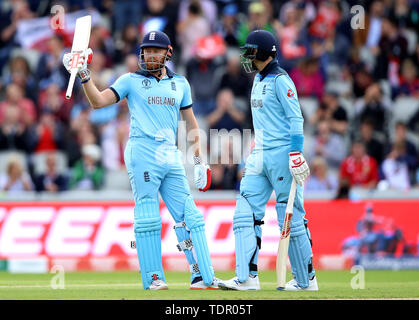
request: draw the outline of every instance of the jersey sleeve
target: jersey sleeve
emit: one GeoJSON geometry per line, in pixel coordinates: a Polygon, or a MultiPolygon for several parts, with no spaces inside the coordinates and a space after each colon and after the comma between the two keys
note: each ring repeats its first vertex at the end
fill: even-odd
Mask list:
{"type": "Polygon", "coordinates": [[[130,75],[131,74],[127,73],[118,78],[110,87],[110,88],[114,93],[117,99],[117,102],[121,100],[122,99],[126,98],[129,92],[130,82],[130,75]]]}
{"type": "Polygon", "coordinates": [[[291,151],[298,151],[302,152],[303,148],[304,139],[303,132],[303,127],[304,121],[301,110],[295,86],[291,79],[287,75],[282,75],[275,78],[275,89],[277,97],[279,101],[283,107],[285,115],[288,120],[290,124],[290,132],[289,132],[291,139],[291,151]]]}
{"type": "Polygon", "coordinates": [[[180,110],[190,108],[192,105],[192,97],[191,90],[189,82],[188,82],[185,77],[184,82],[184,87],[182,100],[180,104],[180,110]]]}

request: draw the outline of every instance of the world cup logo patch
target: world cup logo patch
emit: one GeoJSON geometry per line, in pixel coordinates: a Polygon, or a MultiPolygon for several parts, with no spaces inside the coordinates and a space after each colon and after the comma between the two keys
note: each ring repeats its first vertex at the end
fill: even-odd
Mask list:
{"type": "Polygon", "coordinates": [[[148,89],[151,88],[151,81],[148,79],[144,79],[142,82],[142,86],[144,89],[148,89]]]}

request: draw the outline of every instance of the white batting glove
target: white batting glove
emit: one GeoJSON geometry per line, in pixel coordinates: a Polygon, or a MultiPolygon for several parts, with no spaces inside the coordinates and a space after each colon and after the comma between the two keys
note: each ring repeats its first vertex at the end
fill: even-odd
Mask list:
{"type": "Polygon", "coordinates": [[[69,52],[64,54],[63,59],[63,64],[67,70],[70,74],[72,68],[78,68],[78,76],[82,79],[82,83],[87,82],[90,78],[90,71],[88,70],[88,66],[91,62],[93,55],[92,49],[88,48],[83,53],[79,54],[69,52]]]}
{"type": "Polygon", "coordinates": [[[203,158],[194,156],[194,164],[195,162],[194,171],[194,180],[195,184],[199,191],[200,191],[204,192],[208,190],[211,184],[211,170],[209,166],[203,163],[202,159],[203,158]]]}
{"type": "Polygon", "coordinates": [[[294,152],[290,152],[289,155],[289,169],[297,184],[298,184],[303,187],[304,181],[310,174],[309,166],[308,165],[304,157],[300,152],[296,151],[294,152]]]}

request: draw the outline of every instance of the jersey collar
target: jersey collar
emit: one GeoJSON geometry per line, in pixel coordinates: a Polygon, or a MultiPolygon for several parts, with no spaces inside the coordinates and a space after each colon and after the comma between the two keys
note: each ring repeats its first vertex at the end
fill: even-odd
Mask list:
{"type": "MultiPolygon", "coordinates": [[[[148,71],[143,70],[139,70],[134,73],[141,75],[145,77],[155,77],[148,71]]],[[[166,74],[168,77],[169,78],[173,78],[175,74],[173,71],[171,71],[168,67],[164,67],[166,68],[166,74]]]]}
{"type": "Polygon", "coordinates": [[[259,73],[261,77],[261,81],[270,73],[277,73],[277,69],[279,65],[277,60],[275,59],[274,59],[266,65],[264,69],[259,72],[259,73]]]}

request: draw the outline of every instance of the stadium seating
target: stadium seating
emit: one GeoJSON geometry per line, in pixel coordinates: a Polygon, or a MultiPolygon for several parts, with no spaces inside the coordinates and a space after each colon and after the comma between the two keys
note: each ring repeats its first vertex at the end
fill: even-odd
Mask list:
{"type": "Polygon", "coordinates": [[[108,172],[107,170],[105,177],[104,190],[131,190],[131,188],[128,175],[126,171],[124,170],[109,170],[108,172]]]}

